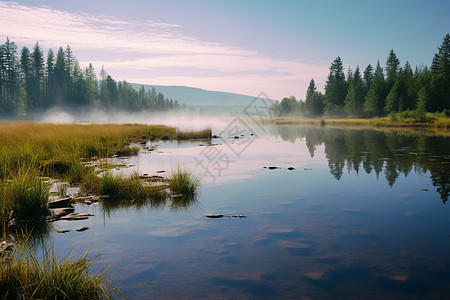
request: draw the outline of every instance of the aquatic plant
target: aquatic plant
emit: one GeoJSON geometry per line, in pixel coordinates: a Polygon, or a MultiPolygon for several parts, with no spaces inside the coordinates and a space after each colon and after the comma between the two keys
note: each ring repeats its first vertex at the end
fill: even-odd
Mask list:
{"type": "Polygon", "coordinates": [[[139,146],[125,146],[115,152],[117,153],[115,154],[122,156],[130,156],[139,154],[140,148],[139,146]]]}
{"type": "Polygon", "coordinates": [[[114,292],[122,294],[119,287],[113,285],[107,273],[108,267],[98,274],[89,274],[88,270],[94,260],[98,255],[88,260],[89,250],[75,259],[70,253],[60,260],[56,258],[54,245],[45,251],[41,261],[38,260],[36,254],[24,243],[19,243],[15,248],[11,257],[6,263],[0,264],[0,292],[3,299],[105,299],[103,298],[111,299],[114,292]]]}
{"type": "Polygon", "coordinates": [[[178,165],[175,169],[172,169],[171,174],[169,178],[169,186],[171,191],[174,195],[178,194],[189,198],[193,198],[197,195],[198,189],[200,185],[200,178],[195,177],[191,172],[184,168],[178,165]]]}
{"type": "MultiPolygon", "coordinates": [[[[210,136],[210,130],[182,132],[173,127],[158,125],[120,124],[60,124],[40,123],[25,121],[0,121],[0,212],[1,224],[6,224],[12,207],[19,207],[13,214],[21,214],[25,217],[32,217],[42,210],[27,206],[39,203],[36,207],[44,207],[45,187],[38,188],[40,180],[33,183],[31,177],[25,181],[31,183],[20,188],[19,179],[15,176],[22,170],[30,170],[30,174],[34,173],[33,178],[37,178],[42,175],[66,180],[72,183],[82,183],[83,189],[99,192],[102,188],[99,180],[92,170],[81,162],[82,159],[104,158],[114,155],[118,150],[125,149],[131,154],[137,154],[139,146],[128,147],[130,143],[141,142],[152,138],[169,137],[192,138],[210,136]],[[20,193],[27,200],[16,202],[13,206],[12,202],[20,193]],[[32,193],[36,193],[36,197],[27,197],[32,193]],[[37,196],[40,192],[44,197],[37,196]]],[[[133,199],[138,195],[150,194],[154,191],[144,189],[145,193],[134,180],[128,183],[128,191],[135,190],[131,194],[133,199]]],[[[110,194],[118,193],[111,178],[107,177],[103,186],[104,192],[110,194]]],[[[121,180],[121,188],[127,185],[121,180]]]]}
{"type": "Polygon", "coordinates": [[[177,130],[176,135],[177,139],[181,140],[188,139],[210,138],[212,137],[212,129],[210,128],[205,129],[200,131],[189,131],[177,130]]]}
{"type": "Polygon", "coordinates": [[[47,210],[47,206],[50,186],[42,180],[34,170],[30,169],[18,172],[11,180],[3,183],[3,191],[1,196],[3,199],[3,205],[6,212],[11,211],[13,212],[12,217],[22,220],[32,219],[40,215],[47,210]]]}

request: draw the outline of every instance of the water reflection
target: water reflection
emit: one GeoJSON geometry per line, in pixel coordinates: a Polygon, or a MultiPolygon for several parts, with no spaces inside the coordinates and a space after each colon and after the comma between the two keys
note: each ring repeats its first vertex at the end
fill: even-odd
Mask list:
{"type": "Polygon", "coordinates": [[[298,139],[304,139],[311,157],[313,159],[317,147],[323,145],[331,174],[339,181],[342,177],[345,171],[358,173],[362,170],[368,174],[374,172],[378,178],[383,172],[388,184],[392,187],[400,175],[408,176],[412,171],[423,174],[430,172],[433,185],[445,204],[448,200],[450,189],[450,156],[447,151],[450,147],[450,137],[442,135],[438,135],[425,131],[399,130],[372,130],[328,128],[321,128],[313,126],[289,126],[271,126],[271,132],[280,136],[283,140],[293,143],[298,139]]]}
{"type": "Polygon", "coordinates": [[[138,211],[143,209],[150,210],[163,210],[167,205],[173,211],[186,209],[199,203],[197,195],[191,197],[180,195],[172,195],[165,190],[159,190],[149,197],[138,199],[126,199],[115,197],[107,198],[100,202],[100,206],[103,212],[109,217],[112,212],[131,209],[138,211]]]}

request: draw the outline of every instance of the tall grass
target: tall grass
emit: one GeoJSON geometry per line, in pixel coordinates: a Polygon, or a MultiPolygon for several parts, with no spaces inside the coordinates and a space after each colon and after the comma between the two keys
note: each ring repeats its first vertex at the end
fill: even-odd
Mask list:
{"type": "Polygon", "coordinates": [[[211,138],[212,136],[212,129],[210,128],[205,129],[200,131],[187,131],[177,130],[176,135],[177,139],[183,140],[184,139],[190,139],[207,138],[211,138]]]}
{"type": "Polygon", "coordinates": [[[184,168],[178,165],[176,168],[172,169],[171,174],[169,178],[169,187],[173,194],[178,194],[188,198],[195,198],[197,194],[200,183],[200,179],[195,177],[191,172],[184,168]]]}
{"type": "Polygon", "coordinates": [[[3,199],[2,204],[4,212],[12,212],[12,217],[22,220],[27,220],[35,218],[47,210],[47,206],[50,186],[42,181],[42,180],[38,175],[35,170],[29,169],[28,170],[19,172],[10,180],[3,183],[1,188],[2,192],[0,195],[3,199]]]}
{"type": "MultiPolygon", "coordinates": [[[[56,124],[19,121],[0,121],[0,216],[2,225],[7,222],[11,207],[15,207],[14,214],[20,215],[26,218],[34,216],[35,212],[40,212],[44,205],[46,190],[40,181],[36,179],[41,175],[66,179],[73,184],[83,182],[84,186],[92,190],[99,190],[99,183],[92,171],[81,163],[81,158],[88,159],[108,157],[120,151],[133,155],[139,151],[138,147],[128,147],[129,143],[167,136],[174,138],[178,135],[182,138],[210,136],[210,130],[203,131],[179,132],[176,128],[161,125],[117,124],[92,124],[88,125],[74,124],[56,124]],[[27,177],[23,175],[16,178],[22,170],[31,170],[35,175],[27,177]],[[30,195],[35,192],[35,196],[30,195]]],[[[141,189],[141,194],[151,193],[141,189]]],[[[133,190],[139,190],[135,184],[133,190]]]]}
{"type": "Polygon", "coordinates": [[[277,125],[302,124],[323,125],[356,125],[382,127],[418,127],[437,128],[446,129],[450,128],[450,118],[447,111],[438,113],[428,113],[416,111],[402,111],[404,112],[395,113],[386,117],[366,118],[368,119],[344,118],[338,119],[328,118],[324,120],[319,118],[315,119],[311,118],[282,118],[274,119],[273,122],[277,125]]]}
{"type": "Polygon", "coordinates": [[[121,293],[119,288],[113,286],[106,272],[108,268],[97,274],[92,275],[87,272],[96,256],[92,259],[88,259],[89,251],[77,258],[73,258],[70,253],[60,261],[56,258],[54,245],[45,252],[41,261],[38,260],[35,253],[28,247],[24,244],[19,244],[15,249],[12,257],[10,261],[6,263],[0,264],[0,292],[3,299],[105,299],[103,298],[111,299],[112,295],[115,291],[121,293]]]}

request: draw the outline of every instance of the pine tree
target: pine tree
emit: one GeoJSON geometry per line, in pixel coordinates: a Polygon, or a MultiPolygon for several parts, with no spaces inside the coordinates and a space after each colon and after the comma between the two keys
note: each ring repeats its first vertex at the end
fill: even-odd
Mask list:
{"type": "Polygon", "coordinates": [[[365,69],[363,73],[363,85],[366,92],[367,92],[373,81],[374,75],[374,70],[371,64],[369,64],[365,69]]]}
{"type": "Polygon", "coordinates": [[[306,94],[306,101],[316,92],[317,88],[315,84],[314,79],[311,79],[311,80],[308,87],[306,94]]]}
{"type": "Polygon", "coordinates": [[[364,94],[363,91],[363,84],[358,65],[355,71],[352,76],[352,80],[350,83],[346,96],[344,110],[348,116],[356,117],[357,116],[361,116],[363,111],[364,94]]]}
{"type": "Polygon", "coordinates": [[[21,72],[20,76],[23,81],[24,87],[23,87],[26,92],[27,97],[26,98],[26,110],[29,112],[35,108],[34,97],[33,65],[32,58],[30,51],[28,47],[24,46],[21,51],[20,60],[21,72]]]}
{"type": "Polygon", "coordinates": [[[438,111],[446,109],[450,109],[450,34],[447,34],[444,38],[442,45],[438,48],[438,52],[434,56],[431,67],[432,76],[431,87],[432,94],[431,94],[429,107],[431,111],[438,111]]]}
{"type": "Polygon", "coordinates": [[[388,86],[389,90],[393,86],[399,74],[400,62],[395,53],[393,49],[391,49],[388,57],[386,63],[386,74],[387,78],[386,79],[388,86]]]}
{"type": "Polygon", "coordinates": [[[347,84],[345,79],[343,63],[340,57],[337,57],[332,63],[330,67],[330,73],[329,73],[325,88],[326,110],[326,114],[340,114],[345,101],[345,97],[347,92],[347,84]]]}
{"type": "Polygon", "coordinates": [[[32,94],[27,96],[31,98],[33,110],[37,108],[42,108],[44,102],[43,97],[45,87],[44,86],[44,55],[42,50],[37,41],[33,49],[32,58],[32,94]]]}
{"type": "Polygon", "coordinates": [[[54,104],[55,90],[55,70],[54,72],[55,64],[55,58],[54,53],[52,49],[49,49],[47,54],[46,65],[47,69],[46,72],[47,76],[46,85],[46,102],[44,106],[44,108],[46,108],[50,107],[54,104]]]}
{"type": "Polygon", "coordinates": [[[378,116],[382,115],[384,109],[385,103],[384,101],[386,97],[385,93],[385,89],[384,84],[385,86],[383,70],[380,65],[378,60],[374,73],[373,80],[365,97],[364,101],[363,110],[366,115],[370,117],[378,116]]]}
{"type": "Polygon", "coordinates": [[[52,102],[56,105],[59,105],[64,104],[65,100],[66,93],[66,89],[65,56],[64,51],[62,47],[61,46],[58,50],[56,57],[56,60],[54,68],[55,84],[55,91],[54,98],[52,102]]]}

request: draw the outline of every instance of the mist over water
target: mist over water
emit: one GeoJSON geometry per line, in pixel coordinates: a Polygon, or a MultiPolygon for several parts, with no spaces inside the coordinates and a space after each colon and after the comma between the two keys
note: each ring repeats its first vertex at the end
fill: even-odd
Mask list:
{"type": "Polygon", "coordinates": [[[74,110],[70,111],[66,109],[55,107],[34,116],[34,120],[40,122],[46,122],[58,124],[73,123],[107,123],[136,124],[134,123],[153,125],[163,125],[176,127],[182,130],[202,130],[206,128],[211,128],[215,131],[220,131],[228,125],[231,119],[237,116],[237,114],[220,112],[218,113],[211,112],[205,113],[181,111],[177,112],[161,112],[147,111],[135,112],[113,111],[108,111],[100,109],[78,110],[74,110]]]}

